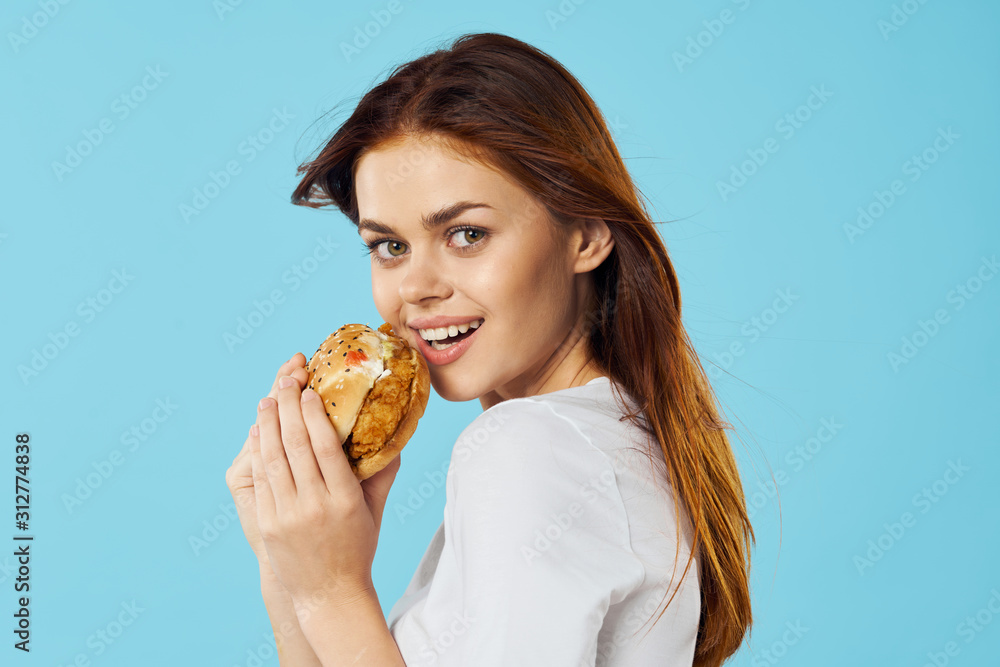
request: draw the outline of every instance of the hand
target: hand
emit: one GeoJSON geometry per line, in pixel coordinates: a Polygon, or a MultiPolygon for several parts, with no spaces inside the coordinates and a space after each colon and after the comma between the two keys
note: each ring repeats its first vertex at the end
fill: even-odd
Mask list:
{"type": "Polygon", "coordinates": [[[298,382],[279,380],[277,401],[269,397],[260,402],[256,427],[251,428],[249,443],[253,482],[260,533],[271,567],[293,599],[331,595],[334,603],[351,601],[372,592],[371,569],[377,544],[385,501],[400,465],[399,455],[383,470],[362,482],[357,480],[348,462],[340,441],[318,395],[310,389],[302,391],[298,382]]]}
{"type": "MultiPolygon", "coordinates": [[[[242,528],[250,546],[262,567],[268,566],[267,556],[257,525],[257,511],[254,493],[250,451],[250,438],[249,435],[241,450],[226,473],[226,482],[232,494],[242,528]]],[[[268,396],[275,399],[278,394],[278,378],[291,374],[304,387],[308,381],[308,372],[305,368],[306,360],[302,353],[298,353],[280,367],[268,396]]]]}

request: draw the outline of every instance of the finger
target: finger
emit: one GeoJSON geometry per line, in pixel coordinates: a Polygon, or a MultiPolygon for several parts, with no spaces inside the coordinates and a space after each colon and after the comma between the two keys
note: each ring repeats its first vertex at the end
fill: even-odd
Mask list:
{"type": "Polygon", "coordinates": [[[276,399],[278,394],[278,382],[283,376],[291,375],[300,381],[300,385],[303,386],[308,382],[308,372],[305,368],[305,358],[302,353],[298,353],[280,367],[276,375],[268,396],[276,399]]]}
{"type": "Polygon", "coordinates": [[[251,476],[251,465],[249,455],[250,436],[248,435],[241,450],[236,456],[226,474],[227,479],[227,483],[232,479],[236,479],[251,476]]]}
{"type": "Polygon", "coordinates": [[[301,407],[302,415],[308,430],[313,452],[324,482],[331,494],[355,487],[358,483],[344,452],[341,441],[326,413],[323,401],[315,391],[308,389],[303,392],[303,399],[301,407]]]}
{"type": "Polygon", "coordinates": [[[253,475],[250,451],[250,435],[248,435],[241,450],[226,473],[226,481],[234,500],[242,511],[244,505],[252,505],[252,492],[248,494],[243,492],[253,487],[253,475]]]}
{"type": "Polygon", "coordinates": [[[259,426],[255,424],[251,428],[249,440],[249,448],[255,497],[258,515],[258,524],[270,522],[276,513],[274,498],[262,458],[260,445],[259,426]]]}
{"type": "Polygon", "coordinates": [[[289,374],[294,367],[293,364],[293,360],[297,358],[293,356],[293,357],[282,364],[277,371],[273,381],[270,394],[272,392],[276,392],[278,380],[282,377],[289,374]]]}
{"type": "Polygon", "coordinates": [[[284,503],[294,501],[296,490],[294,482],[284,450],[277,406],[273,398],[265,398],[260,401],[257,421],[259,426],[259,447],[263,468],[274,496],[274,503],[276,510],[281,510],[284,503]]]}
{"type": "Polygon", "coordinates": [[[380,531],[383,513],[388,494],[395,479],[401,464],[401,452],[384,468],[361,483],[366,502],[372,515],[377,531],[380,531]]]}
{"type": "Polygon", "coordinates": [[[301,393],[299,385],[295,381],[286,383],[284,378],[279,383],[278,409],[282,440],[297,492],[300,493],[325,489],[322,476],[313,451],[310,433],[305,423],[301,403],[301,393]]]}
{"type": "MultiPolygon", "coordinates": [[[[285,362],[281,367],[290,370],[299,367],[305,367],[307,362],[307,361],[303,353],[299,352],[294,355],[285,362]]],[[[283,375],[277,375],[276,379],[280,378],[283,375]]]]}
{"type": "MultiPolygon", "coordinates": [[[[301,388],[307,386],[309,379],[309,372],[303,368],[297,368],[290,374],[298,383],[301,388]]],[[[277,401],[279,388],[278,383],[280,377],[276,379],[271,391],[267,396],[277,401]]]]}

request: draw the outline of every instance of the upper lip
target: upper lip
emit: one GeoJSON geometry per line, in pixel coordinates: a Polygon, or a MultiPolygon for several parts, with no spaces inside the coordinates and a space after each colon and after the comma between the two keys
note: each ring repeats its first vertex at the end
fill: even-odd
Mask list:
{"type": "Polygon", "coordinates": [[[435,316],[437,317],[418,318],[408,322],[408,326],[414,330],[425,329],[433,329],[463,324],[484,319],[478,316],[435,316]]]}

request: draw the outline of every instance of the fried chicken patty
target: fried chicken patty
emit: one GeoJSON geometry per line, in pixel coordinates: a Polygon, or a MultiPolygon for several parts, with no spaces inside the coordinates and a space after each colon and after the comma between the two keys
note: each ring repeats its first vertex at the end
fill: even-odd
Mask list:
{"type": "Polygon", "coordinates": [[[378,451],[396,430],[401,419],[409,407],[411,388],[414,372],[411,349],[394,344],[391,356],[385,360],[385,367],[391,371],[389,375],[377,382],[367,396],[359,412],[356,423],[350,436],[344,444],[345,451],[352,463],[378,451]]]}

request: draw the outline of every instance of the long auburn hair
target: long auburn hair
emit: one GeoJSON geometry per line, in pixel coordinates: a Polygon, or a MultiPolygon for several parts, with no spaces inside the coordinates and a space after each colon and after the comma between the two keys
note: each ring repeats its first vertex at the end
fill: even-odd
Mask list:
{"type": "Polygon", "coordinates": [[[359,215],[354,185],[355,169],[362,154],[406,136],[435,135],[482,162],[503,170],[544,204],[553,221],[561,225],[578,218],[602,218],[615,239],[611,254],[593,273],[596,300],[584,321],[590,356],[608,377],[637,401],[637,411],[624,410],[626,417],[655,439],[665,461],[674,496],[679,540],[681,504],[686,509],[693,528],[693,548],[680,579],[684,578],[698,552],[701,606],[694,667],[717,667],[738,650],[753,621],[749,589],[750,541],[755,543],[739,473],[725,430],[733,427],[721,418],[714,392],[681,321],[681,298],[677,277],[664,244],[617,149],[601,112],[581,84],[559,63],[543,51],[505,34],[482,33],[461,35],[451,45],[396,67],[387,78],[364,95],[353,112],[312,160],[299,165],[297,173],[304,175],[292,195],[292,204],[316,208],[333,204],[357,226],[359,215]]]}

